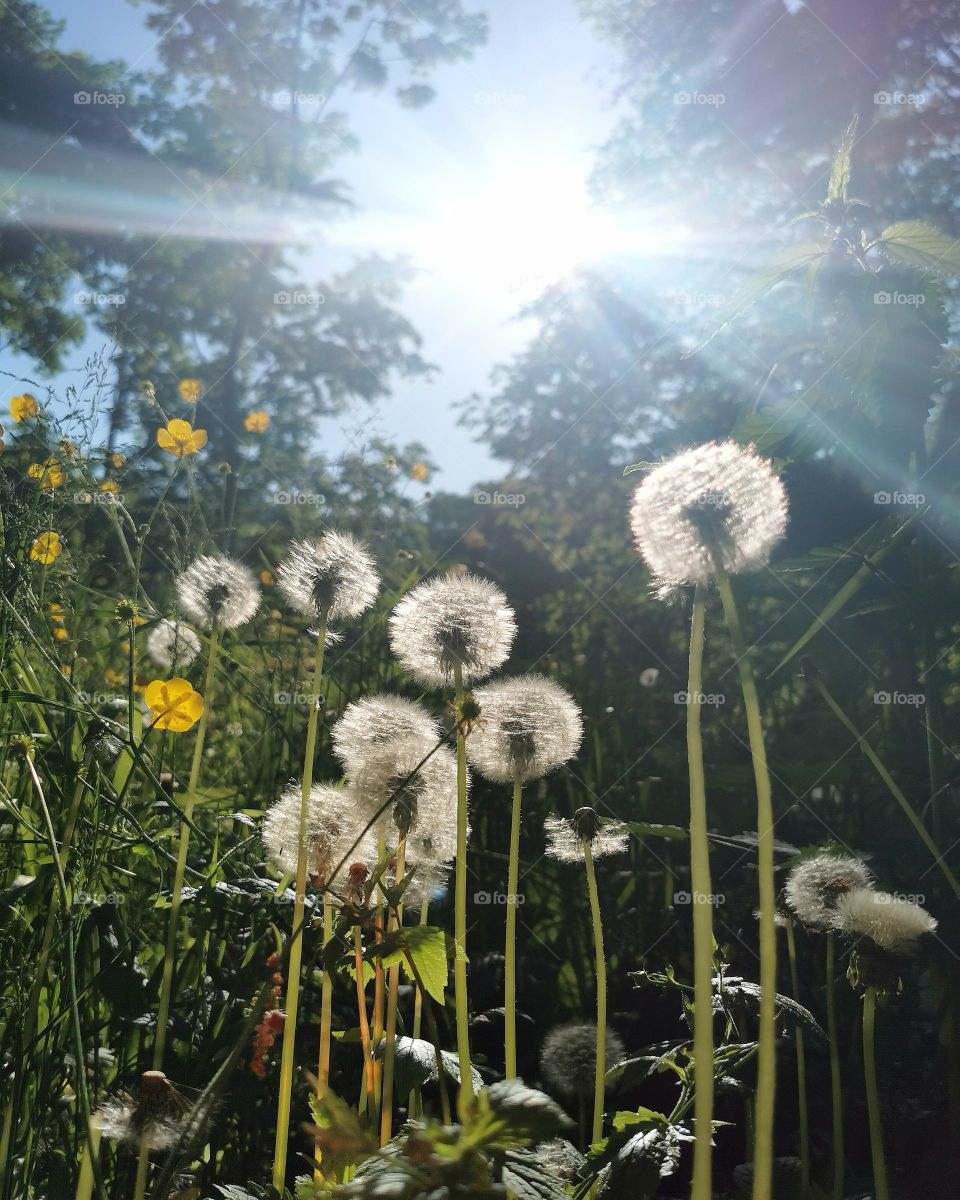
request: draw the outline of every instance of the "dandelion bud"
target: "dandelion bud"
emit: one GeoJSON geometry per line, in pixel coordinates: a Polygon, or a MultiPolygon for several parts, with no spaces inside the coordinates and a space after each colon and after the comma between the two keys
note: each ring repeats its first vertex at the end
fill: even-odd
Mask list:
{"type": "Polygon", "coordinates": [[[832,926],[838,902],[844,895],[855,890],[869,889],[872,885],[872,874],[861,860],[846,856],[841,856],[822,850],[813,857],[799,863],[790,870],[784,890],[785,902],[802,923],[815,929],[826,929],[832,926]]]}
{"type": "Polygon", "coordinates": [[[235,628],[247,622],[255,615],[260,603],[260,593],[255,579],[249,570],[234,559],[219,554],[198,557],[187,569],[177,576],[176,583],[180,605],[188,616],[203,627],[235,628]]]}
{"type": "Polygon", "coordinates": [[[374,561],[366,547],[352,536],[328,530],[315,540],[295,541],[289,545],[287,555],[276,572],[277,584],[297,611],[316,618],[324,614],[331,620],[357,617],[375,601],[381,583],[374,561]]]}
{"type": "MultiPolygon", "coordinates": [[[[546,1035],[541,1052],[541,1071],[548,1084],[560,1094],[568,1098],[593,1096],[595,1082],[597,1029],[594,1024],[570,1023],[555,1027],[546,1035]]],[[[607,1026],[605,1041],[605,1069],[609,1069],[624,1057],[626,1052],[623,1041],[615,1031],[607,1026]]]]}
{"type": "Polygon", "coordinates": [[[638,548],[652,574],[667,589],[686,582],[705,582],[715,574],[717,562],[729,573],[740,573],[765,565],[775,544],[783,537],[787,522],[787,502],[785,488],[768,463],[751,449],[729,442],[707,444],[677,455],[651,470],[636,489],[630,513],[631,528],[638,548]]]}
{"type": "Polygon", "coordinates": [[[457,577],[443,577],[421,583],[399,602],[390,617],[390,637],[393,653],[408,671],[428,686],[449,685],[459,667],[464,681],[482,678],[503,664],[509,654],[516,631],[515,617],[501,590],[488,580],[466,573],[457,577]]]}
{"type": "Polygon", "coordinates": [[[539,675],[529,675],[497,682],[476,690],[473,698],[480,711],[473,717],[474,727],[465,745],[471,762],[486,778],[496,782],[526,781],[540,777],[557,768],[575,754],[582,738],[582,723],[578,706],[570,695],[556,683],[539,675]]]}

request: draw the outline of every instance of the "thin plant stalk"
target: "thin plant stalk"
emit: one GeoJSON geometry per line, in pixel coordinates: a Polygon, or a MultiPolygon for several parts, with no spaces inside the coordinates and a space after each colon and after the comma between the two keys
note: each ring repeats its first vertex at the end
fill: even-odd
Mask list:
{"type": "Polygon", "coordinates": [[[595,954],[595,962],[597,986],[597,1019],[596,1044],[595,1084],[591,1144],[599,1142],[602,1137],[605,1081],[607,987],[602,925],[595,871],[590,840],[583,839],[584,860],[591,913],[595,954]]]}
{"type": "MultiPolygon", "coordinates": [[[[377,954],[374,959],[374,985],[372,1042],[375,1054],[379,1047],[384,1035],[385,1013],[385,974],[381,958],[377,954]]],[[[374,1128],[378,1128],[380,1104],[382,1093],[382,1075],[383,1065],[382,1058],[374,1057],[374,1072],[375,1084],[374,1095],[375,1107],[371,1112],[371,1122],[374,1128]]],[[[374,930],[375,943],[382,942],[384,935],[384,909],[379,887],[374,894],[375,903],[374,930]]],[[[378,863],[383,863],[386,855],[386,846],[385,839],[381,837],[378,841],[378,863]]]]}
{"type": "Polygon", "coordinates": [[[508,871],[505,946],[505,993],[504,1010],[505,1032],[505,1075],[508,1079],[517,1077],[516,1000],[516,943],[517,901],[522,794],[522,780],[518,778],[514,781],[512,805],[508,871]]]}
{"type": "MultiPolygon", "coordinates": [[[[324,968],[321,984],[321,1033],[319,1046],[318,1067],[315,1092],[318,1099],[322,1099],[328,1090],[331,1065],[332,1037],[332,980],[329,972],[324,968]]],[[[328,894],[324,892],[322,912],[322,944],[325,951],[333,935],[333,907],[328,894]]],[[[318,1144],[315,1151],[315,1180],[318,1184],[322,1179],[321,1163],[322,1159],[322,1152],[318,1144]]]]}
{"type": "Polygon", "coordinates": [[[777,954],[775,912],[774,821],[771,784],[767,763],[759,698],[752,666],[728,576],[719,558],[715,556],[716,579],[739,673],[747,720],[749,744],[753,760],[757,801],[758,870],[759,892],[760,998],[757,1083],[756,1089],[753,1200],[768,1200],[772,1184],[774,1116],[776,1084],[776,1006],[777,954]]]}
{"type": "Polygon", "coordinates": [[[370,1030],[366,1005],[364,967],[361,932],[360,924],[356,924],[353,928],[354,954],[359,1025],[364,1068],[364,1079],[363,1102],[360,1107],[361,1112],[373,1108],[374,1100],[375,1078],[370,1030]]]}
{"type": "MultiPolygon", "coordinates": [[[[805,1058],[805,1049],[803,1033],[798,1022],[794,1032],[796,1059],[799,1124],[799,1136],[801,1167],[801,1193],[806,1198],[810,1192],[810,1156],[809,1123],[805,1058]]],[[[793,999],[800,1004],[799,977],[793,921],[787,920],[785,926],[793,999]]]]}
{"type": "Polygon", "coordinates": [[[91,1200],[94,1182],[94,1163],[99,1153],[101,1138],[101,1131],[94,1121],[90,1127],[88,1143],[84,1147],[81,1159],[75,1200],[91,1200]]]}
{"type": "MultiPolygon", "coordinates": [[[[468,1027],[469,1013],[466,942],[467,848],[467,782],[465,736],[459,719],[456,730],[457,777],[457,845],[455,883],[455,943],[454,970],[457,1046],[460,1074],[459,1103],[460,1115],[463,1119],[473,1096],[472,1075],[468,1027]]],[[[457,714],[461,711],[464,698],[463,669],[457,663],[454,668],[455,700],[457,714]]]]}
{"type": "Polygon", "coordinates": [[[452,1113],[447,1090],[446,1076],[444,1068],[437,1025],[431,1002],[426,993],[421,975],[414,958],[408,949],[404,948],[403,953],[418,990],[423,999],[423,1005],[432,1043],[434,1047],[438,1086],[440,1095],[441,1117],[444,1124],[449,1126],[452,1122],[452,1113]]]}
{"type": "MultiPolygon", "coordinates": [[[[412,1027],[412,1037],[417,1040],[420,1036],[422,1023],[423,1003],[421,991],[418,987],[415,991],[412,1027]]],[[[408,1101],[408,1111],[411,1118],[419,1118],[422,1114],[422,1096],[420,1088],[413,1088],[410,1093],[408,1101]]],[[[429,898],[424,898],[421,907],[419,918],[419,926],[424,927],[428,924],[429,898]]]]}
{"type": "MultiPolygon", "coordinates": [[[[400,966],[399,961],[391,967],[389,975],[385,1030],[385,1037],[380,1126],[380,1145],[386,1145],[392,1134],[393,1093],[400,966]]],[[[395,879],[399,883],[403,876],[405,868],[405,837],[401,837],[397,851],[396,860],[395,879]]],[[[391,931],[402,925],[402,909],[398,904],[395,916],[391,917],[389,927],[391,931]]]]}
{"type": "Polygon", "coordinates": [[[875,1046],[875,1024],[877,989],[870,987],[865,991],[863,1003],[863,1048],[864,1070],[875,1195],[875,1200],[890,1200],[886,1169],[877,1077],[875,1046]]]}
{"type": "Polygon", "coordinates": [[[697,583],[693,602],[688,669],[687,742],[690,800],[691,895],[693,903],[694,972],[694,1115],[696,1135],[691,1200],[710,1200],[712,1192],[712,1134],[714,1082],[713,1009],[713,924],[705,778],[701,726],[702,666],[705,635],[706,587],[697,583]]]}
{"type": "Polygon", "coordinates": [[[835,987],[835,938],[832,930],[826,933],[826,964],[825,968],[827,1027],[831,1080],[832,1112],[832,1151],[833,1163],[831,1200],[843,1200],[844,1190],[844,1138],[842,1084],[835,987]]]}
{"type": "MultiPolygon", "coordinates": [[[[294,1079],[295,1041],[299,999],[305,900],[309,848],[307,834],[310,795],[312,786],[322,682],[327,619],[327,612],[323,611],[318,622],[316,651],[303,768],[295,900],[288,966],[286,1017],[284,1024],[273,1174],[273,1186],[281,1192],[284,1184],[294,1079]]],[[[321,1047],[324,1036],[329,1037],[331,1031],[321,1028],[321,1047]]]]}

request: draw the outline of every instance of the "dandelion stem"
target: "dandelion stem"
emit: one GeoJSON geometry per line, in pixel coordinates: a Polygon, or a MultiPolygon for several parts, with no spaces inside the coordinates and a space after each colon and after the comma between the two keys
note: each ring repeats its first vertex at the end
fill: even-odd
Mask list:
{"type": "Polygon", "coordinates": [[[364,1091],[365,1107],[372,1111],[374,1101],[375,1075],[373,1067],[373,1055],[366,1004],[364,966],[360,924],[353,926],[354,954],[359,1025],[364,1066],[364,1091]]]}
{"type": "Polygon", "coordinates": [[[505,1030],[505,1074],[508,1079],[517,1077],[516,1008],[516,919],[522,791],[522,782],[519,777],[514,781],[510,836],[507,893],[505,960],[505,997],[504,1008],[505,1030]]]}
{"type": "Polygon", "coordinates": [[[877,1079],[875,1047],[875,1022],[877,990],[871,987],[866,990],[863,1002],[863,1048],[864,1070],[875,1194],[875,1200],[889,1200],[877,1079]]]}
{"type": "Polygon", "coordinates": [[[591,1143],[600,1142],[602,1134],[605,1082],[605,1058],[607,990],[602,925],[595,871],[590,840],[585,838],[583,842],[585,868],[591,912],[594,943],[597,986],[597,1012],[595,1085],[591,1143]]]}
{"type": "MultiPolygon", "coordinates": [[[[423,999],[420,989],[415,988],[413,1020],[412,1025],[412,1037],[417,1040],[420,1036],[422,1023],[423,999]]],[[[419,1118],[422,1114],[422,1096],[420,1088],[414,1088],[410,1093],[408,1104],[408,1112],[411,1118],[419,1118]]],[[[429,898],[425,897],[422,903],[419,918],[419,925],[425,928],[428,924],[429,904],[429,898]]]]}
{"type": "Polygon", "coordinates": [[[691,1200],[711,1200],[714,1069],[713,1062],[713,931],[706,795],[701,726],[702,664],[705,635],[706,591],[704,584],[696,584],[692,613],[688,670],[687,741],[690,800],[691,885],[693,904],[694,968],[694,1111],[696,1135],[691,1200]]]}
{"type": "Polygon", "coordinates": [[[101,1137],[100,1129],[93,1123],[90,1130],[88,1143],[84,1147],[81,1159],[75,1200],[91,1200],[94,1181],[94,1162],[99,1153],[101,1137]]]}
{"type": "MultiPolygon", "coordinates": [[[[318,1069],[315,1093],[318,1099],[322,1099],[328,1090],[331,1065],[332,1033],[332,980],[329,972],[324,968],[321,984],[321,1015],[318,1069]]],[[[328,895],[324,892],[322,920],[323,918],[322,941],[325,950],[333,936],[333,907],[328,895]]],[[[321,1161],[321,1151],[318,1144],[315,1154],[315,1182],[322,1182],[321,1161]]]]}
{"type": "MultiPolygon", "coordinates": [[[[295,900],[288,965],[286,1016],[283,1035],[273,1176],[273,1185],[279,1191],[283,1190],[285,1176],[294,1076],[295,1043],[301,972],[305,898],[309,847],[307,833],[310,794],[312,786],[322,681],[327,619],[327,613],[322,611],[318,622],[317,643],[303,766],[295,900]]],[[[326,1031],[321,1027],[321,1045],[326,1031]]],[[[326,1034],[329,1038],[329,1019],[326,1034]]]]}
{"type": "Polygon", "coordinates": [[[767,764],[759,699],[753,670],[728,576],[718,555],[714,555],[717,584],[738,667],[747,720],[749,744],[753,760],[757,801],[758,869],[759,887],[760,1001],[755,1126],[753,1200],[767,1200],[771,1192],[776,1071],[775,1015],[776,1009],[776,956],[774,845],[774,822],[771,784],[767,764]]]}
{"type": "MultiPolygon", "coordinates": [[[[457,844],[455,886],[455,951],[454,966],[457,1044],[460,1073],[459,1106],[461,1119],[465,1118],[467,1109],[473,1095],[468,1019],[468,997],[466,937],[467,845],[467,785],[465,737],[459,722],[456,733],[457,773],[457,844]]],[[[455,700],[458,713],[461,709],[464,697],[463,673],[459,663],[454,666],[455,700]]]]}
{"type": "Polygon", "coordinates": [[[835,982],[835,938],[832,930],[826,933],[826,994],[827,1028],[831,1078],[833,1143],[832,1147],[833,1159],[832,1200],[843,1200],[844,1188],[844,1135],[842,1101],[842,1087],[836,1007],[835,982]]]}
{"type": "MultiPolygon", "coordinates": [[[[398,997],[400,966],[398,962],[390,968],[386,1020],[380,1130],[380,1145],[386,1145],[392,1134],[392,1113],[398,997]]],[[[402,879],[405,867],[405,837],[401,837],[397,850],[395,876],[397,883],[402,879]]],[[[391,930],[398,928],[402,922],[402,910],[398,905],[395,917],[391,917],[389,924],[391,930]]]]}
{"type": "MultiPolygon", "coordinates": [[[[810,1149],[804,1038],[802,1030],[798,1022],[794,1032],[796,1057],[799,1122],[799,1134],[801,1169],[801,1192],[804,1197],[808,1196],[810,1191],[810,1149]]],[[[800,1004],[799,978],[793,922],[788,920],[785,926],[793,999],[800,1004]]]]}

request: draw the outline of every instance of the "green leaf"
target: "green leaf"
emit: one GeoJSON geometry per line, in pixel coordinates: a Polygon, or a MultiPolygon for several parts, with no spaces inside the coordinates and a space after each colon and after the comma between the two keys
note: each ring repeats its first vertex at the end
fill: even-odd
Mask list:
{"type": "Polygon", "coordinates": [[[487,1125],[486,1144],[493,1148],[511,1149],[539,1143],[553,1136],[563,1129],[571,1127],[572,1123],[560,1107],[548,1095],[528,1087],[519,1079],[497,1081],[476,1096],[474,1119],[482,1126],[487,1125]]]}
{"type": "Polygon", "coordinates": [[[325,1173],[341,1176],[345,1168],[354,1166],[377,1151],[378,1142],[361,1122],[354,1107],[347,1104],[332,1092],[328,1090],[322,1098],[311,1092],[309,1102],[315,1125],[314,1135],[322,1156],[325,1173]]]}
{"type": "MultiPolygon", "coordinates": [[[[400,1036],[395,1040],[395,1091],[399,1094],[404,1094],[429,1081],[437,1081],[437,1071],[436,1052],[432,1043],[423,1039],[400,1036]]],[[[441,1059],[444,1073],[459,1087],[460,1079],[459,1059],[455,1052],[441,1050],[441,1059]]],[[[482,1075],[475,1068],[470,1067],[475,1093],[483,1087],[482,1075]]],[[[383,1059],[387,1039],[382,1039],[374,1049],[374,1058],[383,1059]]]]}
{"type": "Polygon", "coordinates": [[[647,822],[625,822],[620,826],[641,837],[660,837],[677,840],[687,839],[688,831],[680,826],[647,822]]]}
{"type": "Polygon", "coordinates": [[[528,1151],[512,1150],[506,1153],[503,1164],[502,1181],[509,1193],[518,1200],[567,1200],[567,1194],[556,1178],[547,1172],[538,1156],[528,1151]]]}
{"type": "Polygon", "coordinates": [[[440,1005],[444,1004],[444,993],[448,976],[447,938],[443,930],[428,926],[412,926],[398,929],[386,935],[382,941],[368,950],[366,957],[380,959],[384,969],[401,962],[406,973],[412,977],[407,958],[407,953],[415,964],[425,989],[440,1005]]]}
{"type": "Polygon", "coordinates": [[[944,276],[960,275],[960,242],[924,222],[915,220],[896,223],[883,231],[876,244],[881,245],[891,257],[912,267],[944,276]]]}
{"type": "Polygon", "coordinates": [[[833,157],[827,192],[827,200],[845,204],[848,199],[849,185],[852,169],[852,154],[859,117],[854,116],[847,128],[833,157]]]}

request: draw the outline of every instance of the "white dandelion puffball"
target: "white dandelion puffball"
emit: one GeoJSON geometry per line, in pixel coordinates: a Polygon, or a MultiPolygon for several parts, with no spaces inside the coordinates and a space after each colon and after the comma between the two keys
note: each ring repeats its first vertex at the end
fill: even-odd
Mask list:
{"type": "Polygon", "coordinates": [[[582,739],[583,727],[579,708],[571,696],[558,684],[542,676],[532,674],[498,681],[476,690],[473,695],[480,709],[480,717],[466,741],[466,751],[472,765],[489,780],[496,782],[528,781],[547,774],[575,755],[582,739]]]}
{"type": "Polygon", "coordinates": [[[784,897],[788,906],[803,924],[818,929],[828,929],[832,924],[838,900],[844,895],[855,890],[869,889],[872,885],[871,873],[862,861],[853,857],[834,854],[828,851],[821,851],[813,857],[799,863],[789,872],[784,889],[784,897]]]}
{"type": "Polygon", "coordinates": [[[386,694],[370,696],[349,704],[333,727],[331,735],[333,749],[348,775],[359,768],[368,754],[386,745],[413,736],[436,744],[441,738],[440,726],[422,706],[412,701],[386,694]]]}
{"type": "Polygon", "coordinates": [[[836,903],[832,925],[843,933],[868,937],[882,949],[905,948],[925,934],[934,932],[939,924],[924,908],[910,900],[870,888],[858,888],[839,897],[836,903]]]}
{"type": "Polygon", "coordinates": [[[348,534],[327,530],[319,538],[292,542],[283,561],[279,565],[276,576],[278,585],[294,609],[315,619],[325,612],[329,620],[354,619],[373,604],[379,591],[380,579],[374,560],[365,545],[348,534]]]}
{"type": "MultiPolygon", "coordinates": [[[[541,1069],[544,1079],[560,1094],[568,1097],[593,1095],[595,1083],[597,1029],[594,1024],[570,1023],[555,1027],[546,1035],[541,1052],[541,1069]]],[[[605,1069],[612,1067],[626,1055],[624,1043],[616,1032],[607,1026],[605,1041],[605,1069]]]]}
{"type": "MultiPolygon", "coordinates": [[[[546,839],[546,855],[558,861],[568,863],[585,861],[583,838],[574,821],[557,817],[546,817],[544,824],[546,839]]],[[[592,859],[625,852],[629,843],[629,831],[616,822],[606,822],[600,824],[593,836],[589,838],[592,859]]]]}
{"type": "Polygon", "coordinates": [[[516,631],[515,615],[501,590],[488,580],[467,573],[454,578],[446,577],[426,581],[417,586],[395,606],[389,622],[391,649],[404,667],[421,682],[431,686],[449,685],[457,667],[461,668],[464,681],[483,678],[504,663],[509,655],[516,631]]]}
{"type": "Polygon", "coordinates": [[[750,449],[728,441],[721,443],[709,443],[680,454],[653,468],[636,488],[630,512],[630,525],[639,551],[652,574],[666,587],[688,582],[707,582],[715,573],[711,545],[727,573],[740,573],[765,565],[774,546],[784,535],[787,523],[787,500],[784,486],[767,461],[750,449]]]}
{"type": "Polygon", "coordinates": [[[260,593],[256,580],[250,571],[236,560],[224,555],[208,555],[200,557],[175,578],[180,605],[187,616],[202,626],[209,628],[215,624],[223,628],[235,628],[249,621],[256,613],[260,603],[260,593]]]}
{"type": "Polygon", "coordinates": [[[92,1115],[92,1121],[99,1128],[101,1135],[109,1140],[153,1150],[163,1150],[173,1145],[179,1133],[179,1123],[169,1117],[160,1115],[141,1121],[136,1107],[131,1103],[118,1099],[112,1099],[104,1102],[92,1115]]]}
{"type": "Polygon", "coordinates": [[[436,739],[412,736],[371,749],[351,774],[350,781],[369,820],[386,804],[382,818],[378,818],[378,832],[395,846],[401,836],[439,837],[455,817],[457,806],[457,765],[455,753],[446,745],[437,746],[436,739]]]}
{"type": "MultiPolygon", "coordinates": [[[[320,879],[324,885],[338,888],[343,886],[350,866],[357,861],[371,868],[377,863],[377,837],[373,830],[364,831],[367,820],[355,793],[349,788],[340,788],[330,785],[313,785],[308,800],[307,827],[308,854],[307,871],[309,876],[320,879]],[[346,855],[343,867],[332,879],[331,874],[346,855]],[[348,854],[352,845],[359,838],[359,845],[348,854]]],[[[292,782],[267,810],[262,831],[262,840],[270,860],[277,869],[287,875],[295,876],[297,869],[301,804],[301,784],[292,782]]]]}
{"type": "Polygon", "coordinates": [[[185,667],[194,661],[201,649],[200,639],[191,627],[180,621],[172,621],[162,618],[149,631],[146,641],[146,652],[156,665],[166,671],[185,667]]]}

